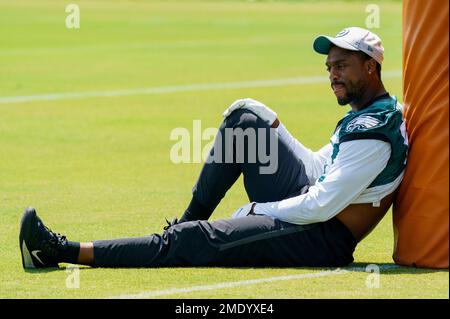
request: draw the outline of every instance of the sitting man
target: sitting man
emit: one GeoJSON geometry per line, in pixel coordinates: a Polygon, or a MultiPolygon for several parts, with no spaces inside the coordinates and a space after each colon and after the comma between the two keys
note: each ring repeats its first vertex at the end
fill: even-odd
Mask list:
{"type": "MultiPolygon", "coordinates": [[[[210,154],[217,160],[205,162],[193,191],[192,200],[179,222],[175,220],[167,226],[162,234],[153,234],[145,237],[102,240],[85,243],[73,242],[47,228],[32,207],[26,210],[21,222],[19,236],[23,268],[57,267],[62,262],[104,267],[226,266],[295,266],[345,266],[352,262],[355,247],[379,222],[392,204],[394,192],[401,182],[406,165],[408,146],[401,105],[385,91],[381,78],[381,67],[384,49],[378,36],[365,29],[353,27],[342,30],[336,37],[318,36],[312,46],[318,53],[327,55],[326,64],[332,89],[340,105],[350,105],[351,109],[337,124],[329,143],[315,153],[295,139],[279,121],[276,113],[263,104],[252,99],[237,100],[224,113],[225,119],[221,126],[210,154]],[[269,144],[270,133],[277,136],[277,170],[262,174],[262,161],[236,160],[239,155],[236,139],[231,140],[232,150],[218,154],[218,148],[228,143],[222,138],[228,131],[252,129],[269,144]],[[211,214],[241,173],[250,202],[237,210],[231,219],[208,221],[211,214]]],[[[243,145],[244,151],[249,149],[249,142],[243,145]]]]}

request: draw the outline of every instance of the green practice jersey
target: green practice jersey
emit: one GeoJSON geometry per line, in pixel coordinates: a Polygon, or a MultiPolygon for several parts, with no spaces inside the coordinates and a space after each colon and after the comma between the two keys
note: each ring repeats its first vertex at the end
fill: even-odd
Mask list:
{"type": "MultiPolygon", "coordinates": [[[[372,139],[381,140],[387,142],[391,145],[391,156],[385,168],[367,188],[388,184],[392,182],[402,173],[406,166],[408,149],[408,139],[406,133],[406,128],[402,113],[402,105],[398,103],[396,98],[386,94],[377,98],[367,106],[356,112],[350,111],[338,122],[331,141],[333,148],[333,152],[331,158],[332,164],[339,152],[340,144],[348,141],[366,139],[372,139]]],[[[325,178],[322,175],[321,179],[325,178]]]]}

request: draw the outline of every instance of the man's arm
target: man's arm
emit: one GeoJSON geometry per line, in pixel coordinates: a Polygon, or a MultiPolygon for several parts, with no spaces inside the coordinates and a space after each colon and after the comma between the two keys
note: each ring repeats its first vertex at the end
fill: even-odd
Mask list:
{"type": "Polygon", "coordinates": [[[310,187],[307,193],[299,196],[276,202],[262,203],[257,203],[253,208],[252,213],[271,216],[281,220],[295,224],[307,224],[329,220],[336,215],[346,207],[366,189],[370,184],[385,167],[390,157],[391,150],[390,144],[379,140],[352,140],[354,141],[345,142],[340,145],[340,151],[329,171],[323,180],[310,187]]]}
{"type": "Polygon", "coordinates": [[[327,159],[331,154],[332,150],[332,145],[329,143],[316,152],[314,152],[310,149],[306,147],[290,134],[290,133],[282,123],[279,123],[277,130],[281,140],[287,144],[287,145],[292,151],[296,157],[300,158],[305,166],[306,174],[311,181],[316,180],[323,172],[323,168],[325,163],[327,159]]]}

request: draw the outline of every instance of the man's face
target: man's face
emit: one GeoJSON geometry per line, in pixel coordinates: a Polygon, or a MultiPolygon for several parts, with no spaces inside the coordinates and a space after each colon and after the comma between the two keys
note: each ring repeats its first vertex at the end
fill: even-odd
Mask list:
{"type": "Polygon", "coordinates": [[[334,46],[330,50],[326,61],[327,71],[328,71],[332,89],[337,98],[338,103],[341,105],[345,105],[351,103],[356,103],[359,101],[368,85],[369,81],[367,67],[367,62],[363,58],[351,51],[334,46]]]}

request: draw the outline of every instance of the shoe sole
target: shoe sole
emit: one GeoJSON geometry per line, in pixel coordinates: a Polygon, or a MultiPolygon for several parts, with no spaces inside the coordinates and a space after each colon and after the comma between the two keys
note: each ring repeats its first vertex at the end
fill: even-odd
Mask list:
{"type": "Polygon", "coordinates": [[[19,246],[21,251],[21,255],[22,263],[24,269],[32,269],[37,268],[33,262],[29,250],[27,246],[24,238],[29,232],[31,225],[31,221],[36,215],[36,211],[31,208],[27,208],[24,213],[21,220],[20,227],[19,242],[19,246]]]}

